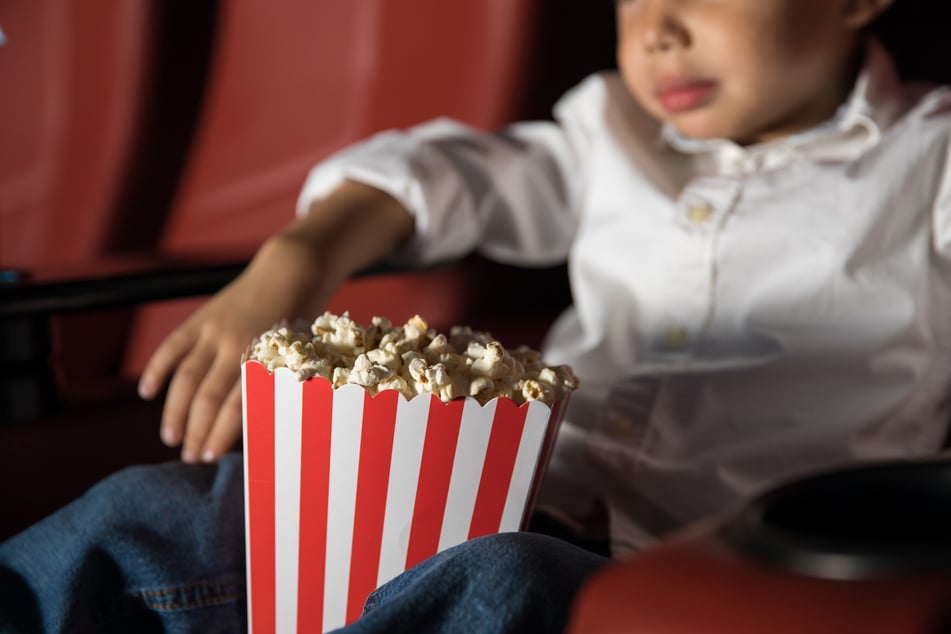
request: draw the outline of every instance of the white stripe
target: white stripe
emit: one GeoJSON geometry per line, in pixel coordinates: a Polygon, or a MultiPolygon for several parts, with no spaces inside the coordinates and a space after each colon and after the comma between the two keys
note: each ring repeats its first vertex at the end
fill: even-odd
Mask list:
{"type": "Polygon", "coordinates": [[[279,368],[274,372],[275,390],[275,533],[276,537],[275,550],[275,584],[276,600],[275,629],[278,634],[295,632],[297,623],[298,566],[299,556],[301,438],[302,385],[293,372],[285,368],[279,368]]]}
{"type": "MultiPolygon", "coordinates": [[[[249,634],[252,634],[253,627],[252,608],[252,603],[250,599],[251,579],[251,553],[250,542],[251,536],[250,527],[248,471],[248,460],[243,460],[244,486],[245,529],[246,541],[245,547],[246,553],[246,586],[248,590],[249,599],[247,603],[249,634]]],[[[248,436],[248,429],[247,424],[248,420],[247,399],[248,386],[247,382],[246,363],[242,363],[241,367],[242,383],[242,435],[243,453],[245,457],[249,455],[247,442],[248,436]]]]}
{"type": "Polygon", "coordinates": [[[509,489],[506,499],[499,532],[515,531],[519,529],[527,502],[552,410],[541,401],[531,401],[528,405],[528,409],[509,489]]]}
{"type": "Polygon", "coordinates": [[[412,519],[431,399],[429,395],[423,395],[407,401],[400,397],[397,410],[391,463],[388,484],[377,585],[381,585],[404,571],[412,519]]]}
{"type": "Polygon", "coordinates": [[[330,467],[323,626],[324,632],[345,625],[348,593],[352,543],[363,416],[365,388],[357,385],[346,385],[334,391],[331,437],[330,467]]]}
{"type": "Polygon", "coordinates": [[[465,402],[451,475],[447,502],[440,535],[438,551],[463,542],[467,539],[480,482],[497,403],[497,398],[483,407],[476,399],[469,397],[465,402]]]}

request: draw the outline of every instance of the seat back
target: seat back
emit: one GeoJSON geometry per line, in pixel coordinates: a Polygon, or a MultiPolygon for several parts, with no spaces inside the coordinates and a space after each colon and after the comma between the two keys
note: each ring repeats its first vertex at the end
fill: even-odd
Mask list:
{"type": "MultiPolygon", "coordinates": [[[[295,201],[308,170],[328,154],[382,129],[408,126],[438,116],[448,116],[488,130],[514,120],[531,83],[528,74],[540,0],[406,0],[396,3],[367,0],[234,0],[220,2],[206,93],[181,183],[167,215],[156,249],[164,255],[183,255],[221,251],[251,254],[260,243],[292,220],[295,201]]],[[[431,321],[441,326],[460,318],[469,305],[465,278],[440,272],[409,284],[405,278],[362,282],[342,290],[330,307],[368,320],[371,313],[402,319],[420,290],[440,300],[426,303],[431,321]]],[[[141,308],[128,341],[126,374],[138,374],[157,343],[199,303],[190,301],[141,308]]]]}
{"type": "Polygon", "coordinates": [[[0,50],[0,207],[0,268],[30,269],[69,266],[101,255],[109,238],[111,222],[123,190],[128,161],[142,127],[143,95],[151,62],[152,16],[149,3],[108,0],[93,2],[63,2],[52,0],[0,3],[0,24],[6,39],[0,50]]]}
{"type": "Polygon", "coordinates": [[[165,223],[158,249],[166,253],[186,253],[217,248],[253,248],[289,221],[298,191],[309,168],[330,153],[384,128],[407,126],[435,116],[450,116],[482,127],[496,127],[511,119],[524,81],[525,49],[531,45],[532,15],[536,0],[474,0],[447,2],[439,0],[406,0],[396,3],[367,0],[231,0],[220,4],[206,95],[181,184],[165,223]]]}

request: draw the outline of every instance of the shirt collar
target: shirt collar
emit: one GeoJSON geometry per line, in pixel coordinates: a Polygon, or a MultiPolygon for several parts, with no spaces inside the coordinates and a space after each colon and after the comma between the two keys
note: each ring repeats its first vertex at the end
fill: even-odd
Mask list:
{"type": "Polygon", "coordinates": [[[669,123],[661,128],[662,141],[681,153],[707,155],[727,171],[759,171],[787,163],[790,158],[797,155],[815,160],[838,162],[854,159],[878,143],[883,129],[888,127],[897,116],[901,87],[890,56],[875,39],[870,38],[866,47],[865,61],[849,96],[831,119],[815,127],[775,141],[743,147],[727,139],[698,139],[684,136],[669,123]]]}

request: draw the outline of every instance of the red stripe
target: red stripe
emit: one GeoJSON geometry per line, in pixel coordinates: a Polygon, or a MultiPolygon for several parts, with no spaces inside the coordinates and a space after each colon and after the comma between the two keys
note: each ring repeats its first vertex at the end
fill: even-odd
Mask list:
{"type": "Polygon", "coordinates": [[[365,396],[356,498],[347,612],[346,623],[351,623],[359,617],[366,597],[376,588],[382,539],[390,465],[392,456],[397,407],[400,394],[394,390],[387,390],[374,397],[365,396]]]}
{"type": "Polygon", "coordinates": [[[300,524],[299,543],[298,632],[321,632],[323,628],[323,615],[329,487],[332,408],[334,391],[328,380],[318,377],[304,383],[302,401],[301,458],[300,524]]]}
{"type": "Polygon", "coordinates": [[[494,416],[478,491],[468,534],[469,539],[498,532],[502,519],[504,508],[514,469],[527,413],[527,407],[519,408],[510,399],[499,399],[494,416]]]}
{"type": "Polygon", "coordinates": [[[275,584],[275,457],[274,422],[274,380],[263,365],[257,362],[247,362],[245,366],[246,379],[245,394],[247,413],[248,483],[248,516],[250,552],[249,559],[251,575],[249,588],[252,605],[252,629],[255,634],[272,634],[275,630],[276,589],[275,584]]]}
{"type": "Polygon", "coordinates": [[[417,492],[408,544],[406,563],[407,569],[436,553],[444,516],[456,446],[461,424],[464,400],[454,400],[447,404],[432,396],[421,462],[417,492]]]}
{"type": "MultiPolygon", "coordinates": [[[[567,397],[554,403],[550,414],[543,442],[536,465],[535,472],[520,527],[523,531],[527,527],[537,499],[541,482],[546,472],[557,433],[567,401],[567,397]]],[[[527,409],[528,403],[523,406],[527,409]]]]}

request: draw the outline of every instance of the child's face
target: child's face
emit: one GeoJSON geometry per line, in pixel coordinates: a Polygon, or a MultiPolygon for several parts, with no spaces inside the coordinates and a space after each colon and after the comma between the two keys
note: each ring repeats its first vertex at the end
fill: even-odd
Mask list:
{"type": "Polygon", "coordinates": [[[858,31],[889,3],[885,0],[618,0],[618,64],[625,83],[649,114],[673,125],[684,135],[701,138],[728,138],[743,144],[766,141],[819,124],[833,115],[850,88],[853,56],[858,31]]]}

